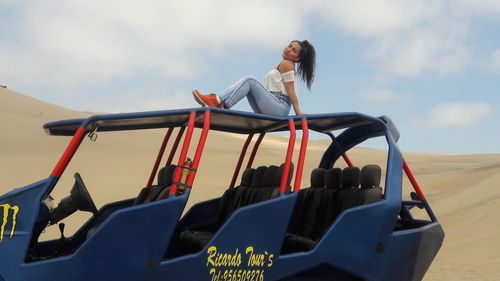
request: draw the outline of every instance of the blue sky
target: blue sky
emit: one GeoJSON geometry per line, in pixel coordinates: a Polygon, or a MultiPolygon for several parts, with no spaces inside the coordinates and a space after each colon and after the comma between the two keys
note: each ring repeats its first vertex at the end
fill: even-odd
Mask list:
{"type": "MultiPolygon", "coordinates": [[[[301,84],[298,89],[302,111],[312,113],[356,111],[372,115],[389,115],[401,131],[400,147],[404,151],[487,153],[500,153],[500,112],[500,2],[492,0],[436,0],[430,1],[356,0],[342,1],[330,0],[228,1],[163,1],[115,1],[46,1],[1,0],[0,5],[0,84],[38,99],[81,111],[118,112],[197,107],[191,95],[191,89],[199,89],[203,92],[218,92],[244,75],[253,75],[261,79],[273,67],[279,63],[282,48],[292,39],[307,39],[315,46],[317,53],[317,75],[311,93],[301,84]]],[[[234,109],[251,110],[245,101],[234,109]]]]}

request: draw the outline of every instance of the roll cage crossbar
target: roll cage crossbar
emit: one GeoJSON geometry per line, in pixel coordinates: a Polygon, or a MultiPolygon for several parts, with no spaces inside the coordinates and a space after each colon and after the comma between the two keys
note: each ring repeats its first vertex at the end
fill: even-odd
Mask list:
{"type": "MultiPolygon", "coordinates": [[[[359,113],[343,113],[280,117],[274,116],[213,108],[190,109],[102,115],[97,115],[87,118],[58,121],[45,124],[44,129],[50,135],[74,136],[50,175],[58,178],[62,175],[86,134],[97,132],[163,128],[167,129],[146,186],[151,186],[158,169],[166,147],[175,127],[180,127],[165,166],[170,165],[186,128],[186,133],[174,176],[173,184],[169,194],[175,194],[179,185],[182,171],[181,167],[186,160],[194,127],[203,128],[187,180],[184,184],[187,189],[191,189],[209,130],[235,133],[248,135],[240,154],[231,182],[229,187],[234,187],[237,178],[247,150],[254,134],[260,133],[245,168],[251,167],[260,144],[266,133],[272,132],[289,131],[290,135],[285,162],[285,166],[279,191],[284,193],[292,159],[297,129],[303,131],[295,181],[293,187],[294,191],[299,191],[309,134],[309,130],[327,134],[332,138],[332,143],[323,156],[318,167],[329,168],[341,156],[350,167],[354,165],[345,152],[365,140],[385,135],[391,150],[399,138],[399,133],[390,119],[386,115],[377,118],[359,113]],[[334,137],[331,131],[345,129],[339,136],[334,137]]],[[[432,221],[437,221],[420,187],[416,181],[406,161],[403,159],[403,168],[416,192],[416,196],[410,201],[404,201],[403,205],[411,207],[423,205],[432,221]]]]}

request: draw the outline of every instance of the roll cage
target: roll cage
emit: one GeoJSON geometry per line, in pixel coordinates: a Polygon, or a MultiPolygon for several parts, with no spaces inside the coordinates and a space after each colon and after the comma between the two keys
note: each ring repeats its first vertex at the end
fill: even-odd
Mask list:
{"type": "MultiPolygon", "coordinates": [[[[74,136],[51,174],[56,179],[48,192],[50,192],[68,164],[86,134],[91,138],[98,132],[150,129],[168,128],[146,186],[151,186],[157,171],[167,143],[175,127],[181,127],[178,133],[166,164],[170,166],[181,138],[186,128],[187,130],[178,164],[180,168],[185,161],[194,127],[203,129],[196,151],[191,171],[186,184],[190,190],[195,177],[197,169],[209,130],[249,135],[244,144],[230,184],[233,188],[240,171],[242,162],[249,144],[255,134],[260,134],[248,161],[246,168],[251,166],[260,144],[266,133],[290,131],[290,136],[285,163],[288,167],[283,171],[288,174],[295,141],[295,131],[300,130],[304,131],[300,152],[300,156],[294,186],[295,191],[299,190],[309,130],[328,135],[332,142],[324,154],[318,166],[322,168],[330,168],[341,156],[350,167],[354,165],[345,152],[368,139],[382,136],[386,138],[390,159],[392,154],[398,155],[394,159],[402,157],[396,144],[400,136],[399,132],[390,118],[386,116],[375,117],[355,112],[289,116],[283,117],[214,108],[197,108],[188,109],[101,115],[96,115],[86,118],[66,120],[46,123],[43,127],[47,134],[62,136],[74,136]],[[334,136],[331,131],[345,129],[340,135],[334,136]]],[[[438,221],[406,161],[402,158],[402,166],[416,193],[412,193],[411,200],[402,202],[409,209],[415,206],[425,209],[432,222],[438,221]]],[[[174,176],[174,182],[179,182],[181,169],[176,169],[174,176]]],[[[285,176],[279,191],[284,192],[285,176]]],[[[175,194],[177,187],[174,183],[171,194],[175,194]]],[[[405,217],[411,217],[410,213],[403,210],[405,217]]],[[[391,186],[386,184],[386,194],[389,190],[391,186]]],[[[388,166],[393,167],[390,160],[388,166]]]]}

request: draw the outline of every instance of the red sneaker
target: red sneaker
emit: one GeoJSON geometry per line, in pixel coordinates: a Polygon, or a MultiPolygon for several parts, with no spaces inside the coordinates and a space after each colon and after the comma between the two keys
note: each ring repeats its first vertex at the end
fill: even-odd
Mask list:
{"type": "Polygon", "coordinates": [[[201,94],[198,90],[194,90],[192,93],[194,98],[198,104],[199,103],[203,107],[215,107],[224,108],[223,103],[219,103],[216,95],[215,94],[205,95],[201,94]]]}

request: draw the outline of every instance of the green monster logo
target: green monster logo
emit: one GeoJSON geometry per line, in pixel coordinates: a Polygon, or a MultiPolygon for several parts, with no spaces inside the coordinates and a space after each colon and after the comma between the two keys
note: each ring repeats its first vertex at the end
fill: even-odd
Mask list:
{"type": "Polygon", "coordinates": [[[17,221],[17,216],[20,209],[19,206],[15,205],[5,204],[0,204],[0,210],[3,210],[2,223],[0,227],[0,243],[2,243],[3,242],[4,234],[5,229],[8,223],[9,219],[10,210],[12,210],[12,226],[10,232],[10,239],[14,235],[17,221]]]}

